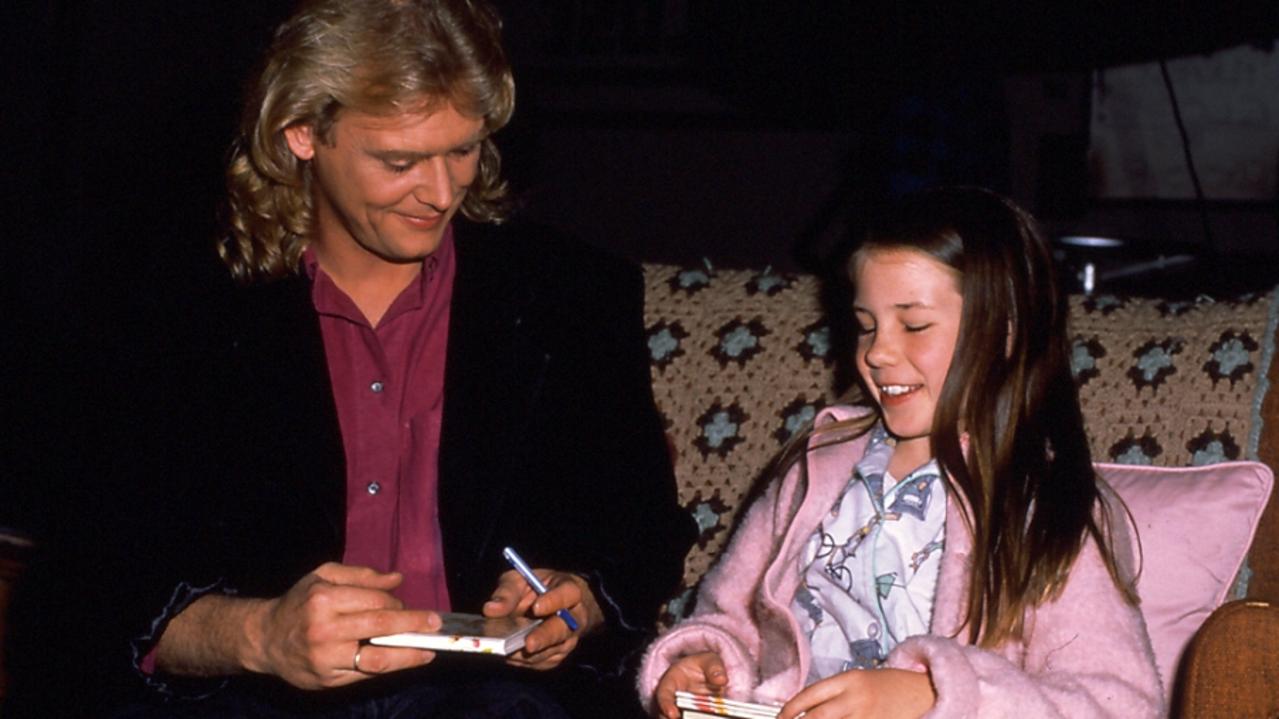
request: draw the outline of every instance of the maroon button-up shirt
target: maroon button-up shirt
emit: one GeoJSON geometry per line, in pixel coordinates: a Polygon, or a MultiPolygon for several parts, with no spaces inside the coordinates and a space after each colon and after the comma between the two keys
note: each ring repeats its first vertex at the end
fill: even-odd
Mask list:
{"type": "MultiPolygon", "coordinates": [[[[346,540],[343,563],[403,572],[404,580],[394,593],[410,608],[449,611],[450,603],[446,584],[437,502],[439,438],[442,420],[445,362],[451,297],[456,265],[450,226],[436,251],[426,259],[416,279],[396,298],[376,328],[372,327],[351,299],[323,272],[310,249],[304,253],[304,268],[313,281],[312,300],[319,318],[347,463],[346,540]]],[[[154,647],[141,659],[140,668],[146,675],[155,673],[154,647]]]]}
{"type": "Polygon", "coordinates": [[[438,459],[444,397],[444,375],[451,297],[456,266],[451,227],[435,252],[425,259],[418,277],[395,299],[377,326],[373,328],[351,299],[323,272],[310,250],[304,256],[306,271],[313,277],[312,300],[318,313],[347,463],[345,563],[404,573],[404,581],[395,593],[409,608],[450,610],[438,516],[438,459]]]}

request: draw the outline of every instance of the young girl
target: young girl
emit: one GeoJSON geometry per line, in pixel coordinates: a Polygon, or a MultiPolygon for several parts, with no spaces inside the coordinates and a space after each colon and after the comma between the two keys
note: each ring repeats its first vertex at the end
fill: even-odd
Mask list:
{"type": "Polygon", "coordinates": [[[641,698],[663,716],[676,718],[675,690],[721,694],[783,705],[780,718],[989,716],[1152,717],[1162,714],[1162,693],[1132,582],[1132,552],[1119,549],[1127,521],[1092,472],[1082,417],[1069,367],[1066,305],[1053,277],[1050,249],[1028,215],[1003,197],[974,188],[928,191],[908,199],[869,235],[850,260],[858,335],[855,360],[869,406],[834,406],[820,413],[811,430],[784,451],[778,465],[786,471],[749,510],[721,560],[703,581],[694,615],[661,637],[647,652],[639,679],[641,698]]]}

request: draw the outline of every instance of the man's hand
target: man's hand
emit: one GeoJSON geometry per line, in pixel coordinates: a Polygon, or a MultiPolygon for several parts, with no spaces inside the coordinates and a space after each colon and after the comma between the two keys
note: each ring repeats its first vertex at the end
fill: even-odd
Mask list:
{"type": "Polygon", "coordinates": [[[301,579],[281,597],[265,600],[213,595],[200,598],[171,621],[157,647],[157,667],[170,673],[215,676],[247,671],[271,674],[301,689],[320,689],[353,683],[374,675],[427,664],[434,659],[434,652],[418,649],[361,645],[361,641],[373,636],[410,631],[433,631],[441,624],[436,612],[405,610],[399,600],[389,593],[403,580],[398,573],[385,574],[369,568],[326,563],[301,579]],[[360,653],[359,671],[353,664],[357,649],[360,653]]]}
{"type": "Polygon", "coordinates": [[[728,685],[728,677],[721,657],[715,652],[704,652],[682,657],[665,672],[657,684],[654,694],[659,715],[668,719],[679,719],[680,711],[675,704],[675,692],[680,691],[714,695],[721,695],[728,685]]]}
{"type": "Polygon", "coordinates": [[[504,572],[490,600],[483,605],[482,614],[487,617],[530,615],[547,619],[526,638],[524,648],[507,658],[507,664],[541,670],[551,669],[559,665],[576,647],[580,637],[603,625],[603,615],[586,581],[578,575],[546,569],[535,569],[534,573],[547,586],[548,592],[540,597],[515,570],[504,572]],[[560,609],[567,609],[580,626],[577,632],[571,631],[565,622],[553,616],[560,609]]]}
{"type": "Polygon", "coordinates": [[[360,648],[360,640],[379,635],[410,631],[430,631],[439,627],[440,619],[434,612],[405,610],[401,602],[389,593],[403,580],[398,573],[385,574],[369,568],[327,563],[304,577],[283,596],[269,603],[258,615],[258,629],[249,628],[249,639],[257,646],[246,658],[246,666],[251,670],[276,675],[297,687],[312,689],[343,685],[377,674],[418,666],[430,662],[435,654],[425,650],[368,646],[360,648]],[[352,662],[358,648],[361,652],[358,672],[352,662]]]}
{"type": "Polygon", "coordinates": [[[936,697],[927,673],[893,669],[847,670],[817,682],[804,689],[783,706],[777,719],[794,719],[802,714],[807,719],[836,719],[866,717],[897,719],[917,719],[933,707],[936,697]]]}

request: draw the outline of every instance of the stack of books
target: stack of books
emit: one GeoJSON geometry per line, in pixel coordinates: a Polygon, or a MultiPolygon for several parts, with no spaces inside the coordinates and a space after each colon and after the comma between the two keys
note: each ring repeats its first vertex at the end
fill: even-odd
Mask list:
{"type": "Polygon", "coordinates": [[[781,706],[759,704],[710,695],[685,692],[676,692],[676,705],[681,711],[681,719],[716,719],[720,717],[747,719],[774,719],[780,712],[781,706]]]}

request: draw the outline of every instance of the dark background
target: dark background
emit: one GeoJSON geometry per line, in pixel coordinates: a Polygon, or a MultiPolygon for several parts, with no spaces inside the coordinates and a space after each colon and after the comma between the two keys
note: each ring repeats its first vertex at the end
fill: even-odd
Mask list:
{"type": "MultiPolygon", "coordinates": [[[[1202,53],[1249,42],[1265,47],[1279,36],[1278,3],[1180,3],[1160,9],[1081,4],[892,3],[659,0],[505,0],[506,37],[517,72],[518,114],[499,139],[527,214],[637,259],[688,262],[707,257],[718,264],[802,266],[828,245],[839,242],[865,209],[886,196],[940,182],[982,183],[1013,195],[1053,227],[1089,216],[1086,169],[1088,78],[1094,68],[1202,53]]],[[[216,227],[222,163],[235,123],[241,86],[291,0],[76,2],[6,3],[5,66],[14,91],[5,105],[5,136],[14,185],[4,193],[24,232],[42,236],[30,261],[73,282],[88,274],[145,271],[164,277],[203,262],[216,227]]],[[[1274,207],[1266,207],[1243,233],[1229,232],[1228,250],[1274,252],[1274,207]]],[[[1203,240],[1197,220],[1185,228],[1159,223],[1151,233],[1172,240],[1203,240]]],[[[40,291],[22,290],[38,303],[62,304],[42,280],[40,291]]],[[[1153,203],[1143,220],[1176,210],[1175,203],[1153,203]]],[[[1211,209],[1223,217],[1250,209],[1219,203],[1211,209]]]]}
{"type": "MultiPolygon", "coordinates": [[[[637,260],[796,269],[818,268],[854,234],[867,209],[903,191],[940,183],[983,184],[1013,195],[1057,233],[1081,229],[1191,247],[1202,258],[1194,274],[1173,278],[1188,291],[1267,287],[1279,280],[1279,203],[1096,202],[1089,200],[1086,167],[1089,76],[1095,68],[1203,53],[1248,42],[1268,48],[1279,33],[1279,2],[1181,3],[1158,9],[1111,3],[902,3],[657,0],[503,0],[518,89],[517,117],[499,137],[509,175],[529,215],[637,260]],[[1216,232],[1204,234],[1201,209],[1216,232]]],[[[212,256],[225,153],[235,125],[242,84],[292,3],[281,0],[163,0],[6,2],[3,10],[4,104],[3,109],[7,346],[20,357],[7,363],[7,424],[23,445],[7,485],[40,494],[38,478],[50,452],[129,441],[128,417],[106,411],[152,392],[153,351],[178,317],[171,311],[221,272],[212,256]]],[[[30,499],[0,499],[0,506],[20,507],[30,499]]]]}

